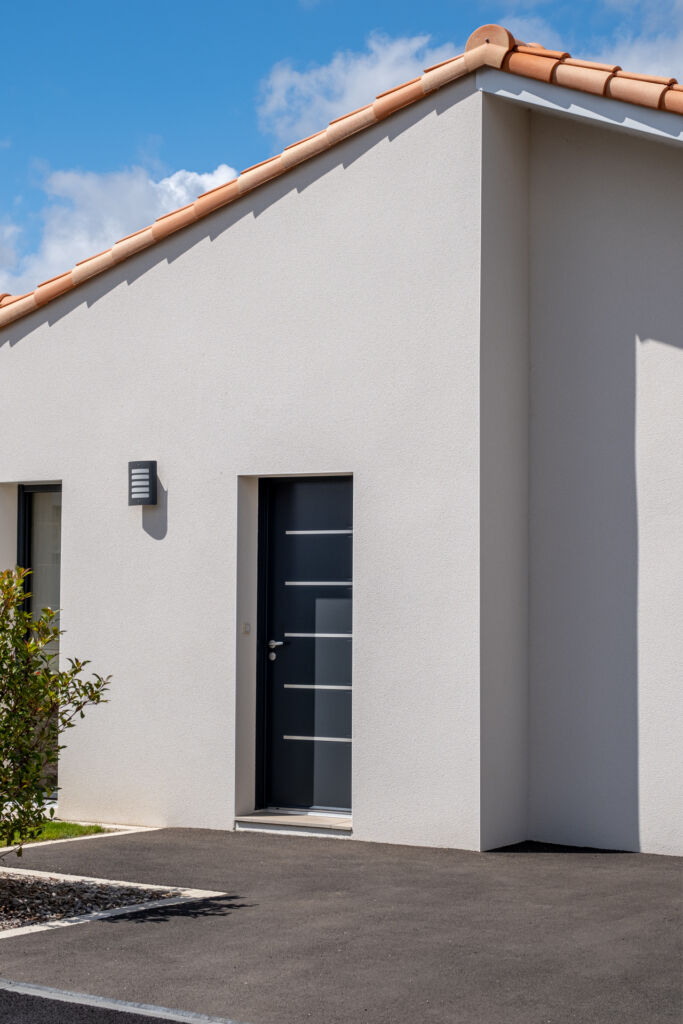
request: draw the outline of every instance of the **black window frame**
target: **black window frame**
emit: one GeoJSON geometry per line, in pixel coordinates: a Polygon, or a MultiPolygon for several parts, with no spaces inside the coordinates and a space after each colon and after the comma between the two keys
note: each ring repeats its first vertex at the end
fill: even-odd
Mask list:
{"type": "MultiPolygon", "coordinates": [[[[31,561],[32,553],[32,527],[33,493],[62,493],[62,483],[46,483],[44,484],[18,484],[17,519],[17,566],[27,569],[32,569],[31,561]]],[[[31,611],[31,598],[27,597],[24,603],[25,611],[31,611]]]]}

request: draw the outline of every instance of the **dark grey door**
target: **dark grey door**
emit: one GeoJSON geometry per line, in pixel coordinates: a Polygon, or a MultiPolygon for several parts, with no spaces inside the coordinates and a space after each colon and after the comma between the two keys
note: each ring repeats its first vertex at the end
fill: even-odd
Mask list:
{"type": "Polygon", "coordinates": [[[352,479],[348,477],[315,477],[262,481],[260,493],[261,622],[259,639],[264,710],[263,776],[264,800],[269,807],[345,810],[351,809],[351,681],[352,619],[352,479]]]}

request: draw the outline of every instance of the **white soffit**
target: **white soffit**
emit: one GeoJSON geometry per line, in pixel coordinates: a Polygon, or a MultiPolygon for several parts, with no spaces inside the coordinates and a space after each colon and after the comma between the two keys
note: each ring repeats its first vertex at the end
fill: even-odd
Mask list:
{"type": "Polygon", "coordinates": [[[476,73],[476,87],[481,91],[520,103],[524,106],[581,120],[677,144],[683,143],[683,116],[669,112],[651,109],[507,73],[491,68],[481,68],[476,73]]]}

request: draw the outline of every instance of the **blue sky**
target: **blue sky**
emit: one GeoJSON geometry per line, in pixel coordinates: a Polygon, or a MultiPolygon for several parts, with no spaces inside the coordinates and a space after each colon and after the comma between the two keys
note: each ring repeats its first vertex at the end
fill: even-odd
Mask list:
{"type": "Polygon", "coordinates": [[[452,2],[441,0],[261,0],[251,5],[208,0],[196,6],[171,0],[122,0],[108,4],[68,0],[62,4],[37,0],[28,9],[12,3],[3,13],[3,59],[0,71],[3,116],[0,125],[0,290],[21,293],[172,209],[346,112],[371,100],[375,94],[419,73],[424,66],[462,51],[470,31],[487,21],[503,24],[524,40],[562,48],[587,59],[614,60],[629,70],[683,76],[683,0],[608,0],[452,2]]]}

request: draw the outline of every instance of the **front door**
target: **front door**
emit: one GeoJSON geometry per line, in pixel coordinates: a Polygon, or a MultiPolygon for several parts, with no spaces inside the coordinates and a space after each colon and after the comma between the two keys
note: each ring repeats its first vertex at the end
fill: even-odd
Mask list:
{"type": "Polygon", "coordinates": [[[265,805],[269,807],[338,810],[351,810],[351,681],[352,617],[352,477],[309,477],[261,481],[260,500],[261,615],[259,637],[263,704],[263,737],[262,774],[265,805]]]}

